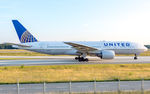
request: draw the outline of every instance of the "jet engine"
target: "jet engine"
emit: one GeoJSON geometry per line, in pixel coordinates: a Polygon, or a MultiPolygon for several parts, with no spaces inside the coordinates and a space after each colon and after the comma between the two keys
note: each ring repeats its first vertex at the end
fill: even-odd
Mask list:
{"type": "Polygon", "coordinates": [[[102,59],[113,59],[115,56],[115,52],[111,50],[102,50],[100,54],[98,54],[96,55],[102,59]]]}

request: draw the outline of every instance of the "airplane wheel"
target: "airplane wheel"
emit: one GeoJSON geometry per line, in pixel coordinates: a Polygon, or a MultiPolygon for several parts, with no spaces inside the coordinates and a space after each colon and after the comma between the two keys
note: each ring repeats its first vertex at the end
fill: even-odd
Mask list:
{"type": "Polygon", "coordinates": [[[78,60],[78,57],[75,57],[75,60],[78,60]]]}
{"type": "Polygon", "coordinates": [[[89,61],[87,57],[85,60],[87,63],[89,61]]]}
{"type": "Polygon", "coordinates": [[[85,59],[82,57],[78,59],[79,62],[84,61],[88,62],[88,59],[86,57],[85,59]]]}
{"type": "Polygon", "coordinates": [[[76,59],[74,60],[78,60],[82,57],[79,56],[74,58],[76,59]]]}
{"type": "Polygon", "coordinates": [[[79,62],[83,61],[80,57],[78,60],[79,62]]]}
{"type": "Polygon", "coordinates": [[[135,57],[134,56],[134,60],[137,60],[139,58],[135,57]]]}
{"type": "Polygon", "coordinates": [[[137,58],[137,54],[135,54],[134,60],[135,60],[139,59],[137,58]]]}

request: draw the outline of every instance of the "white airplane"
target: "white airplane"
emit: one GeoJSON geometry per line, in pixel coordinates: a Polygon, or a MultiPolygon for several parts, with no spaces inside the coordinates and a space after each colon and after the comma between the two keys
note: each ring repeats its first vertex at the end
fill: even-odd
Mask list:
{"type": "Polygon", "coordinates": [[[135,54],[134,59],[137,59],[137,56],[141,53],[148,50],[147,49],[144,45],[142,45],[134,42],[122,41],[76,41],[58,42],[54,41],[48,42],[41,42],[39,41],[29,32],[27,30],[23,25],[16,20],[12,20],[14,26],[18,36],[21,43],[20,44],[8,43],[14,46],[13,47],[21,49],[29,50],[32,51],[46,54],[59,55],[77,55],[77,57],[75,57],[76,60],[81,61],[87,61],[89,60],[85,57],[88,55],[92,56],[96,56],[102,59],[113,59],[115,56],[115,54],[135,54]]]}

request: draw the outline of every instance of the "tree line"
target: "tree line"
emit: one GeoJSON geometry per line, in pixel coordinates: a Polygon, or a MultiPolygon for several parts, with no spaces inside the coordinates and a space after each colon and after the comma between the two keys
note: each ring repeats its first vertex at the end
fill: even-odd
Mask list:
{"type": "Polygon", "coordinates": [[[0,49],[17,49],[11,46],[13,45],[2,44],[0,44],[0,49]]]}

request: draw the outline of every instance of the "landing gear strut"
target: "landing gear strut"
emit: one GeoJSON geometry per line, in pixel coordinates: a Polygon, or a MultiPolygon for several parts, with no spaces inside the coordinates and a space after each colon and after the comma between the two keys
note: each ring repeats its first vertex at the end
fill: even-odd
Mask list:
{"type": "Polygon", "coordinates": [[[134,60],[135,60],[139,59],[137,58],[137,54],[135,54],[134,60]]]}
{"type": "Polygon", "coordinates": [[[84,61],[88,61],[88,58],[86,58],[78,56],[79,57],[75,57],[75,60],[78,60],[79,62],[84,61]]]}

